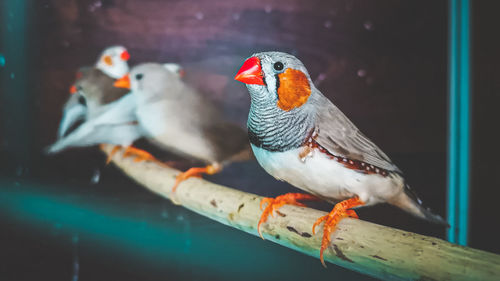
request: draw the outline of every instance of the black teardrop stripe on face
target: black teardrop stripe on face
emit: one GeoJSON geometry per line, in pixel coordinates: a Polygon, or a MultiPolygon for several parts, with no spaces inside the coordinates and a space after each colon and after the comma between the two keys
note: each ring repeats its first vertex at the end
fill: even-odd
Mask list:
{"type": "Polygon", "coordinates": [[[78,99],[78,103],[84,106],[86,106],[86,101],[84,97],[80,95],[78,99]]]}
{"type": "Polygon", "coordinates": [[[279,99],[278,92],[278,90],[280,86],[280,80],[278,74],[275,74],[276,86],[275,92],[277,96],[278,100],[279,99]]]}

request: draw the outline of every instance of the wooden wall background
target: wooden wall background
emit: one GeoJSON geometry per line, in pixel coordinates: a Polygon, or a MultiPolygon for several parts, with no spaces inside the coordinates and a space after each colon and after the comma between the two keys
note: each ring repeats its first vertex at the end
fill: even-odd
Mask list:
{"type": "MultiPolygon", "coordinates": [[[[102,156],[93,149],[70,151],[54,158],[47,158],[39,151],[54,140],[61,115],[61,107],[68,96],[68,89],[79,66],[93,64],[99,52],[108,45],[121,44],[130,49],[132,64],[149,61],[182,63],[187,73],[186,80],[219,105],[227,117],[245,125],[250,100],[245,87],[232,79],[245,58],[258,51],[277,50],[293,53],[304,62],[320,90],[350,117],[359,128],[389,154],[406,174],[409,181],[425,201],[439,213],[445,214],[447,109],[447,1],[353,0],[306,1],[294,0],[211,1],[193,0],[41,0],[30,2],[28,20],[29,64],[30,125],[33,131],[30,148],[31,160],[28,176],[44,181],[60,181],[68,183],[86,183],[95,167],[102,164],[102,156]]],[[[497,67],[492,39],[495,23],[494,8],[485,4],[474,4],[474,52],[476,75],[474,112],[479,118],[474,120],[473,165],[472,245],[492,251],[500,251],[499,243],[490,243],[499,232],[491,232],[485,218],[495,204],[495,197],[484,198],[484,194],[498,189],[498,181],[489,178],[500,166],[489,148],[495,145],[496,105],[499,90],[495,73],[497,67]]],[[[392,217],[392,210],[381,207],[363,214],[365,218],[425,234],[444,236],[444,231],[413,220],[399,213],[392,217]]],[[[17,174],[20,168],[11,166],[13,158],[9,144],[4,141],[0,151],[4,155],[2,165],[4,173],[17,174]]],[[[119,181],[121,175],[112,173],[110,177],[119,181]]],[[[1,68],[0,75],[10,75],[1,68]]]]}

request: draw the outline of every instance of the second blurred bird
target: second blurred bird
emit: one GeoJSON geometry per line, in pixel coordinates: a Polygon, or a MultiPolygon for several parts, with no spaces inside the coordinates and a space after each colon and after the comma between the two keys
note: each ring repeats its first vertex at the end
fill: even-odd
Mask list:
{"type": "Polygon", "coordinates": [[[172,191],[174,192],[181,181],[193,176],[199,176],[203,173],[212,174],[219,172],[223,166],[231,162],[248,160],[253,157],[248,140],[246,131],[240,127],[224,120],[215,106],[202,97],[200,93],[167,70],[162,65],[153,63],[137,65],[131,70],[130,75],[115,82],[117,86],[131,89],[137,100],[137,115],[139,124],[145,131],[146,137],[160,147],[185,157],[203,162],[208,165],[204,167],[194,167],[179,175],[172,191]]]}
{"type": "Polygon", "coordinates": [[[113,46],[104,50],[93,68],[81,68],[77,75],[77,79],[71,90],[72,94],[64,108],[64,114],[61,123],[57,142],[47,148],[47,153],[56,153],[71,147],[77,147],[88,146],[105,143],[127,146],[131,145],[133,141],[141,137],[142,133],[136,122],[134,97],[128,94],[129,90],[119,89],[113,86],[116,79],[126,74],[129,69],[127,61],[130,56],[127,50],[121,46],[113,46]],[[79,127],[68,133],[80,119],[84,121],[79,127]]]}
{"type": "Polygon", "coordinates": [[[63,107],[63,115],[58,132],[58,138],[65,136],[69,131],[77,123],[96,116],[105,110],[100,108],[128,93],[122,90],[109,90],[115,80],[126,74],[129,70],[128,61],[130,56],[126,48],[122,46],[112,46],[105,49],[100,55],[97,61],[93,67],[81,67],[76,74],[76,81],[70,90],[71,95],[63,107]],[[92,93],[83,91],[80,89],[90,85],[92,93]]]}

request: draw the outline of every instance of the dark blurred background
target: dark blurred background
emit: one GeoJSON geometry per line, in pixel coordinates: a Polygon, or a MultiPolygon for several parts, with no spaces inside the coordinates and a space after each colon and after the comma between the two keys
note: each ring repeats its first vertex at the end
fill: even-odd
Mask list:
{"type": "MultiPolygon", "coordinates": [[[[104,166],[104,155],[95,148],[75,149],[50,157],[42,154],[44,147],[55,141],[61,110],[78,67],[93,64],[106,46],[121,44],[129,49],[132,64],[148,61],[181,63],[186,71],[186,81],[220,106],[227,118],[245,126],[250,100],[245,87],[232,79],[245,58],[258,51],[277,50],[292,53],[304,62],[317,86],[368,136],[386,152],[405,173],[407,180],[428,206],[441,215],[446,215],[446,167],[448,111],[447,76],[448,1],[363,1],[349,0],[319,1],[259,0],[253,1],[67,0],[1,1],[0,80],[1,84],[0,161],[3,191],[0,240],[0,280],[58,280],[259,279],[280,278],[288,280],[330,278],[334,275],[350,280],[369,278],[331,265],[327,270],[315,259],[216,223],[159,198],[134,183],[111,165],[104,166]]],[[[497,12],[500,5],[492,1],[473,1],[472,6],[472,114],[470,246],[500,254],[497,199],[500,194],[498,141],[496,108],[500,98],[497,12]]],[[[277,195],[293,189],[286,184],[275,181],[255,163],[241,163],[230,167],[209,180],[262,195],[277,195]]],[[[445,229],[416,219],[392,207],[381,205],[358,211],[360,219],[445,239],[445,229]]]]}

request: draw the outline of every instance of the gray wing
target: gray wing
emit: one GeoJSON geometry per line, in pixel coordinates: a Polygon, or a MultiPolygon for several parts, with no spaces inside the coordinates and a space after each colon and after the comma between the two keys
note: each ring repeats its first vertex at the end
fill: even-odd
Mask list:
{"type": "Polygon", "coordinates": [[[78,100],[80,96],[77,92],[76,94],[71,95],[68,100],[65,104],[63,108],[63,115],[59,127],[57,135],[59,139],[67,135],[69,129],[78,122],[84,120],[86,116],[87,110],[86,106],[79,103],[78,100]]]}
{"type": "Polygon", "coordinates": [[[396,165],[392,163],[389,157],[357,128],[332,102],[322,95],[318,101],[317,106],[318,108],[315,123],[315,130],[318,135],[315,139],[320,145],[334,155],[364,162],[386,170],[402,173],[396,165]]]}
{"type": "Polygon", "coordinates": [[[45,149],[48,154],[56,153],[71,147],[77,147],[90,146],[102,143],[107,143],[121,145],[128,145],[137,139],[143,136],[144,133],[140,127],[136,125],[137,119],[135,114],[136,104],[135,95],[129,93],[117,101],[107,105],[106,111],[96,117],[85,122],[67,136],[60,138],[57,142],[45,149]]]}
{"type": "Polygon", "coordinates": [[[243,161],[252,156],[251,149],[248,138],[247,132],[236,124],[225,122],[219,122],[221,123],[212,124],[203,128],[203,137],[209,139],[213,149],[215,150],[216,157],[219,162],[225,161],[238,160],[243,161]],[[242,152],[242,156],[236,159],[234,157],[242,152]]]}

